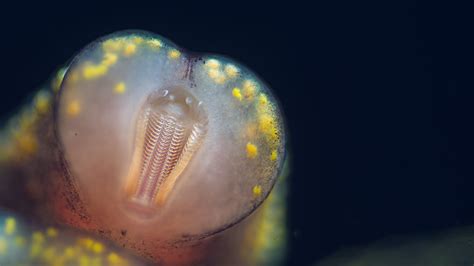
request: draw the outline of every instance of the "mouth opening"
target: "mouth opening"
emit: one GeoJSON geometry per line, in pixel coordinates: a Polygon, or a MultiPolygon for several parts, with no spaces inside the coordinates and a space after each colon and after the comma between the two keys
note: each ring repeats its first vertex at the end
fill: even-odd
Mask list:
{"type": "Polygon", "coordinates": [[[200,102],[190,93],[183,88],[178,87],[152,94],[145,102],[140,112],[136,127],[135,139],[133,156],[124,187],[125,195],[125,206],[144,217],[148,218],[154,215],[159,208],[163,206],[172,192],[180,176],[195,154],[202,142],[207,132],[207,117],[200,102]]]}

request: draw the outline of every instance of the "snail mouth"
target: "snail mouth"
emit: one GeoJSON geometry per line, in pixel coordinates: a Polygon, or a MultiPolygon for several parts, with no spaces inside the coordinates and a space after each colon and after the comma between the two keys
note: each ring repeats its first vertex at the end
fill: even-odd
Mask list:
{"type": "Polygon", "coordinates": [[[207,132],[207,118],[200,102],[192,95],[183,88],[174,88],[169,90],[164,90],[158,93],[154,93],[147,99],[142,108],[136,125],[135,142],[133,156],[124,187],[126,206],[131,209],[148,217],[153,215],[167,200],[180,176],[195,154],[202,142],[207,132]]]}

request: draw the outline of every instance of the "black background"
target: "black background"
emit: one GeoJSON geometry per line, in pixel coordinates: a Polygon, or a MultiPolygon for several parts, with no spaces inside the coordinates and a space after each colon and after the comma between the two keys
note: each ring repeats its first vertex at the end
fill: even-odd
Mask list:
{"type": "Polygon", "coordinates": [[[2,7],[0,52],[1,80],[0,115],[5,116],[12,112],[63,63],[88,43],[100,36],[122,29],[143,29],[163,35],[181,46],[194,51],[220,53],[237,59],[252,69],[268,82],[281,102],[287,118],[291,148],[292,164],[290,206],[290,252],[288,265],[307,265],[341,248],[366,243],[389,235],[431,232],[462,225],[474,224],[473,135],[472,123],[473,107],[473,53],[471,7],[451,2],[403,2],[318,1],[311,4],[264,2],[251,3],[226,1],[213,4],[174,2],[156,2],[145,4],[130,2],[100,3],[66,2],[51,4],[10,3],[2,7]]]}

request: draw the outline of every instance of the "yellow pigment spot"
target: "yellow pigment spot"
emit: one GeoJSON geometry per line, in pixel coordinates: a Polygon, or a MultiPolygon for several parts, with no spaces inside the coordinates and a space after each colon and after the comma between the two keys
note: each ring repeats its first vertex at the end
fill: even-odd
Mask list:
{"type": "Polygon", "coordinates": [[[75,256],[76,253],[74,248],[71,247],[67,247],[64,251],[64,255],[66,258],[70,258],[75,256]]]}
{"type": "Polygon", "coordinates": [[[102,62],[102,64],[108,67],[112,66],[113,65],[117,62],[118,58],[118,56],[116,54],[112,53],[105,53],[102,62]]]}
{"type": "Polygon", "coordinates": [[[118,94],[123,94],[126,90],[126,86],[124,82],[119,82],[119,84],[118,82],[114,88],[114,92],[118,94]]]}
{"type": "Polygon", "coordinates": [[[41,114],[44,114],[49,110],[50,100],[49,94],[39,92],[35,98],[35,107],[37,111],[41,114]]]}
{"type": "Polygon", "coordinates": [[[226,81],[226,77],[225,76],[222,72],[216,69],[209,69],[208,74],[209,77],[215,81],[213,82],[219,83],[217,84],[222,84],[226,81]]]}
{"type": "Polygon", "coordinates": [[[48,229],[47,227],[46,235],[49,237],[56,237],[58,235],[58,231],[54,228],[53,227],[49,227],[48,229]]]}
{"type": "Polygon", "coordinates": [[[259,118],[259,130],[266,136],[268,140],[272,141],[276,141],[278,138],[278,130],[276,124],[275,118],[272,115],[268,114],[262,114],[259,118]]]}
{"type": "Polygon", "coordinates": [[[238,100],[240,101],[242,100],[242,96],[241,92],[239,88],[235,87],[232,91],[232,95],[238,100]]]}
{"type": "Polygon", "coordinates": [[[253,195],[256,197],[260,196],[262,192],[262,187],[259,185],[255,185],[252,189],[253,195]]]}
{"type": "Polygon", "coordinates": [[[205,65],[210,68],[213,69],[218,69],[220,66],[220,62],[218,60],[214,59],[208,59],[210,60],[206,61],[205,65]]]}
{"type": "Polygon", "coordinates": [[[4,231],[6,235],[11,235],[15,233],[16,227],[16,221],[13,217],[9,217],[5,219],[5,222],[4,231]]]}
{"type": "Polygon", "coordinates": [[[137,36],[132,38],[132,42],[138,45],[139,44],[140,44],[145,40],[141,37],[137,36]]]}
{"type": "Polygon", "coordinates": [[[168,53],[168,57],[171,59],[175,59],[179,58],[181,54],[178,50],[174,49],[170,50],[168,53]]]}
{"type": "Polygon", "coordinates": [[[214,69],[210,69],[208,72],[208,76],[213,79],[216,79],[219,75],[219,70],[214,69]]]}
{"type": "Polygon", "coordinates": [[[256,157],[258,154],[258,150],[257,146],[249,142],[248,142],[246,146],[247,156],[247,157],[252,159],[256,157]]]}
{"type": "Polygon", "coordinates": [[[276,150],[272,150],[270,157],[270,158],[271,161],[275,161],[277,158],[277,151],[276,150]]]}
{"type": "Polygon", "coordinates": [[[98,65],[94,65],[89,63],[90,64],[86,64],[83,69],[83,77],[87,80],[95,79],[102,76],[106,74],[108,70],[108,68],[106,65],[102,64],[98,65]]]}
{"type": "Polygon", "coordinates": [[[238,75],[239,71],[236,66],[229,64],[225,66],[225,72],[230,78],[234,78],[238,75]]]}
{"type": "Polygon", "coordinates": [[[86,248],[91,249],[94,243],[94,240],[90,239],[92,238],[83,237],[78,239],[78,243],[82,246],[86,248]]]}
{"type": "Polygon", "coordinates": [[[19,247],[23,247],[26,243],[26,241],[24,237],[19,236],[17,237],[16,237],[14,241],[15,241],[15,245],[19,247]]]}
{"type": "Polygon", "coordinates": [[[7,253],[8,249],[8,244],[6,240],[2,237],[0,237],[0,255],[3,255],[7,253]]]}
{"type": "Polygon", "coordinates": [[[42,249],[41,244],[35,243],[31,246],[30,253],[30,257],[34,257],[38,256],[42,249]]]}
{"type": "Polygon", "coordinates": [[[257,244],[260,248],[265,249],[265,247],[269,247],[270,245],[275,244],[275,241],[279,241],[279,238],[275,236],[280,232],[277,230],[277,226],[274,221],[269,221],[269,219],[263,219],[262,223],[259,225],[258,232],[256,239],[257,244]],[[274,236],[276,237],[267,237],[270,235],[274,236]]]}
{"type": "Polygon", "coordinates": [[[219,71],[219,72],[218,76],[213,80],[218,84],[222,84],[225,83],[226,79],[226,77],[223,73],[219,71]]]}
{"type": "Polygon", "coordinates": [[[150,47],[156,49],[160,49],[162,46],[162,42],[160,40],[156,39],[150,39],[152,40],[148,40],[147,43],[150,47]]]}
{"type": "Polygon", "coordinates": [[[56,256],[56,252],[54,247],[50,247],[46,249],[45,249],[43,253],[42,254],[43,257],[45,261],[52,261],[56,256]]]}
{"type": "Polygon", "coordinates": [[[44,242],[45,237],[44,236],[42,232],[36,231],[34,233],[33,231],[32,237],[32,241],[35,243],[39,244],[43,242],[44,242]]]}
{"type": "Polygon", "coordinates": [[[31,154],[35,153],[38,147],[38,143],[37,140],[33,134],[27,132],[23,132],[15,136],[15,139],[17,142],[18,147],[20,151],[28,155],[31,154]]]}
{"type": "Polygon", "coordinates": [[[117,52],[121,50],[123,46],[123,40],[119,39],[111,39],[104,41],[102,45],[104,51],[107,52],[117,52]]]}
{"type": "Polygon", "coordinates": [[[90,266],[91,262],[90,264],[90,258],[86,255],[81,255],[79,258],[79,266],[90,266]]]}
{"type": "Polygon", "coordinates": [[[264,94],[260,94],[258,101],[259,106],[263,107],[267,106],[268,103],[268,99],[266,95],[264,94]]]}
{"type": "Polygon", "coordinates": [[[254,98],[256,91],[256,85],[253,81],[249,80],[245,80],[243,84],[243,95],[245,99],[251,100],[254,98]]]}
{"type": "Polygon", "coordinates": [[[97,242],[95,242],[92,246],[91,248],[93,252],[97,253],[98,254],[103,252],[104,248],[104,247],[101,243],[97,242]]]}
{"type": "Polygon", "coordinates": [[[135,44],[131,43],[130,43],[126,45],[124,50],[123,53],[126,56],[130,56],[136,53],[136,49],[137,49],[135,44]]]}
{"type": "Polygon", "coordinates": [[[113,252],[111,252],[107,257],[108,262],[113,265],[119,264],[121,260],[120,256],[113,252]]]}
{"type": "Polygon", "coordinates": [[[69,116],[73,117],[77,116],[80,112],[81,111],[81,107],[79,101],[77,100],[73,100],[68,104],[67,109],[66,111],[69,116]]]}

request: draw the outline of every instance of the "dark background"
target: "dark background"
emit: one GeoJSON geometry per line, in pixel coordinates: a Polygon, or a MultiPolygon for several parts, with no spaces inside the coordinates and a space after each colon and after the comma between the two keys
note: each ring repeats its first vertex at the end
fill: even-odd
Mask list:
{"type": "Polygon", "coordinates": [[[448,2],[395,1],[391,3],[348,1],[317,1],[311,4],[264,2],[247,3],[227,1],[213,4],[174,2],[175,6],[169,6],[170,2],[87,4],[80,2],[65,2],[48,5],[23,3],[2,7],[0,53],[1,81],[0,115],[7,115],[13,111],[62,64],[88,43],[100,36],[122,29],[143,29],[163,35],[183,47],[196,51],[220,53],[238,59],[252,69],[268,82],[281,102],[287,118],[291,147],[292,164],[290,206],[290,252],[288,265],[307,265],[344,247],[366,243],[389,235],[431,232],[462,225],[474,224],[473,135],[473,71],[472,12],[469,6],[448,2]]]}

